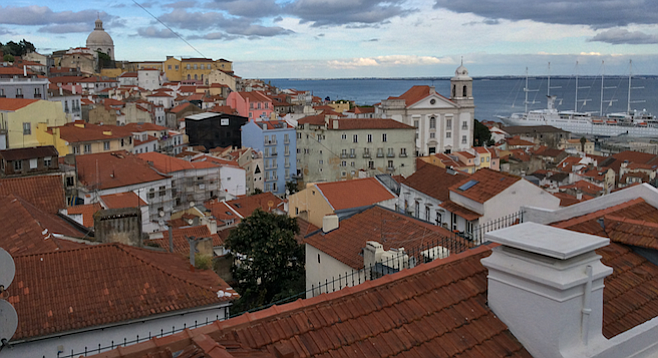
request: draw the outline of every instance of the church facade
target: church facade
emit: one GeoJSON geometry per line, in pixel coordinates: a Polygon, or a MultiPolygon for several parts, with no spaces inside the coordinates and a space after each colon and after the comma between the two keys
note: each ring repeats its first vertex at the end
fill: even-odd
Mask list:
{"type": "Polygon", "coordinates": [[[398,97],[389,97],[375,107],[375,114],[384,118],[391,118],[395,120],[416,127],[416,151],[418,156],[424,156],[436,153],[449,153],[463,150],[472,147],[474,123],[474,102],[472,90],[472,79],[469,75],[467,69],[462,64],[457,69],[454,76],[451,80],[451,92],[449,98],[437,93],[433,86],[414,86],[398,97]]]}

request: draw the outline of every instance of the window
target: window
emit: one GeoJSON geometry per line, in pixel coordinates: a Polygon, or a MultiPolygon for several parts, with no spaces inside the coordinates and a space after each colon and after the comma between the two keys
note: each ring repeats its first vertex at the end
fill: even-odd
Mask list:
{"type": "Polygon", "coordinates": [[[84,147],[84,153],[86,154],[91,153],[91,144],[85,144],[84,147]]]}
{"type": "Polygon", "coordinates": [[[346,167],[347,166],[347,162],[345,161],[341,161],[341,167],[346,167]]]}
{"type": "Polygon", "coordinates": [[[452,119],[446,119],[446,129],[450,130],[452,126],[452,119]]]}
{"type": "Polygon", "coordinates": [[[297,139],[301,139],[302,138],[302,134],[303,133],[299,132],[297,134],[297,139]]]}
{"type": "Polygon", "coordinates": [[[371,169],[375,169],[374,162],[375,161],[368,161],[368,168],[371,169]]]}
{"type": "Polygon", "coordinates": [[[44,166],[46,167],[50,167],[52,163],[52,157],[44,157],[44,166]]]}
{"type": "Polygon", "coordinates": [[[319,160],[319,165],[323,165],[323,160],[319,160]]]}
{"type": "Polygon", "coordinates": [[[466,121],[465,120],[462,124],[462,130],[466,130],[468,129],[468,125],[466,121]]]}
{"type": "Polygon", "coordinates": [[[407,148],[401,148],[400,151],[400,155],[401,157],[405,157],[407,156],[406,149],[407,148]]]}
{"type": "Polygon", "coordinates": [[[124,139],[121,139],[121,147],[125,146],[124,145],[124,139]]]}
{"type": "Polygon", "coordinates": [[[153,199],[155,196],[155,192],[153,188],[150,188],[149,190],[148,197],[149,199],[153,199]]]}
{"type": "Polygon", "coordinates": [[[22,170],[22,160],[16,160],[12,163],[14,163],[14,170],[17,171],[22,170]]]}
{"type": "Polygon", "coordinates": [[[170,65],[168,65],[168,70],[171,70],[172,68],[172,66],[170,65]]]}
{"type": "Polygon", "coordinates": [[[355,163],[353,160],[351,163],[351,167],[355,167],[355,163]]]}
{"type": "Polygon", "coordinates": [[[40,98],[41,96],[40,87],[39,89],[38,87],[34,89],[34,98],[40,98]]]}
{"type": "Polygon", "coordinates": [[[433,132],[430,133],[430,138],[435,138],[435,133],[433,132]]]}
{"type": "Polygon", "coordinates": [[[197,68],[197,64],[193,64],[195,65],[193,66],[196,71],[197,68]]]}
{"type": "Polygon", "coordinates": [[[186,67],[188,70],[189,70],[191,66],[189,65],[191,64],[187,64],[186,67]]]}
{"type": "Polygon", "coordinates": [[[462,137],[462,144],[467,144],[467,136],[465,135],[463,136],[462,137]]]}
{"type": "Polygon", "coordinates": [[[284,143],[288,143],[289,141],[289,134],[284,134],[284,143]]]}
{"type": "Polygon", "coordinates": [[[353,158],[356,156],[355,151],[354,147],[353,149],[352,147],[350,150],[350,157],[353,158]]]}
{"type": "Polygon", "coordinates": [[[341,135],[341,139],[343,140],[346,140],[347,135],[344,133],[341,135]]]}
{"type": "Polygon", "coordinates": [[[31,135],[31,123],[27,122],[24,122],[23,125],[23,135],[31,135]]]}
{"type": "Polygon", "coordinates": [[[103,145],[104,145],[104,150],[109,150],[110,148],[110,143],[109,141],[105,141],[103,145]]]}
{"type": "Polygon", "coordinates": [[[430,117],[429,126],[430,129],[435,129],[436,127],[436,118],[434,117],[430,117]]]}
{"type": "Polygon", "coordinates": [[[369,134],[367,136],[367,142],[370,143],[372,142],[372,136],[373,135],[369,134]]]}
{"type": "Polygon", "coordinates": [[[5,92],[6,91],[2,88],[0,88],[0,97],[6,97],[5,92]]]}
{"type": "Polygon", "coordinates": [[[414,120],[414,126],[415,128],[419,128],[419,120],[414,120]]]}
{"type": "Polygon", "coordinates": [[[393,163],[393,161],[392,160],[388,160],[388,164],[387,168],[391,169],[394,168],[393,163]]]}
{"type": "Polygon", "coordinates": [[[415,202],[415,215],[418,219],[419,216],[420,206],[419,202],[415,202]]]}
{"type": "Polygon", "coordinates": [[[430,221],[430,210],[429,206],[426,206],[425,209],[425,219],[426,221],[430,221]]]}
{"type": "Polygon", "coordinates": [[[32,169],[38,168],[37,167],[37,159],[30,159],[29,162],[29,168],[32,169]]]}
{"type": "Polygon", "coordinates": [[[175,67],[175,70],[179,70],[179,65],[175,65],[174,69],[175,67]]]}
{"type": "Polygon", "coordinates": [[[353,141],[354,143],[358,143],[358,135],[354,134],[356,135],[353,135],[353,141]]]}
{"type": "Polygon", "coordinates": [[[382,140],[383,142],[387,142],[387,135],[388,134],[384,133],[382,135],[382,140]]]}
{"type": "Polygon", "coordinates": [[[17,88],[16,91],[16,98],[23,98],[23,95],[22,88],[17,88]]]}
{"type": "Polygon", "coordinates": [[[451,138],[451,132],[446,132],[446,138],[451,138]]]}
{"type": "Polygon", "coordinates": [[[77,146],[73,146],[73,153],[76,154],[80,154],[80,147],[78,144],[77,146]]]}

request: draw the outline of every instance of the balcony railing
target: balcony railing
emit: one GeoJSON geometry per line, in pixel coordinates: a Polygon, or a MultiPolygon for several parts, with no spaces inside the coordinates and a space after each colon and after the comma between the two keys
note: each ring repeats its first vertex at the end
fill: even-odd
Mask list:
{"type": "Polygon", "coordinates": [[[371,154],[368,152],[364,152],[363,154],[363,158],[371,158],[371,154]]]}
{"type": "Polygon", "coordinates": [[[395,153],[393,152],[388,152],[387,155],[388,158],[393,158],[395,157],[395,153]]]}
{"type": "Polygon", "coordinates": [[[407,153],[405,152],[401,152],[403,153],[400,153],[399,157],[404,158],[408,157],[407,156],[407,153]]]}

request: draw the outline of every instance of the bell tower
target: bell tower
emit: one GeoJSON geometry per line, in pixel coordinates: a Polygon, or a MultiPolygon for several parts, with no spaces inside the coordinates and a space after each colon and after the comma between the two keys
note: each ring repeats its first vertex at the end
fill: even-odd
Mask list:
{"type": "Polygon", "coordinates": [[[469,75],[467,68],[463,64],[463,57],[460,65],[455,72],[455,76],[451,80],[451,92],[450,99],[454,102],[460,105],[460,107],[474,107],[474,102],[472,90],[472,79],[469,75]]]}

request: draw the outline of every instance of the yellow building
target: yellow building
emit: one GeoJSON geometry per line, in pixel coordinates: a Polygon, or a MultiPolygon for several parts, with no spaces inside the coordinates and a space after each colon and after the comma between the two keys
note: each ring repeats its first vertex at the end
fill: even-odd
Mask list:
{"type": "Polygon", "coordinates": [[[221,70],[227,72],[232,72],[232,62],[222,59],[215,61],[205,58],[185,58],[181,60],[169,56],[163,65],[163,69],[166,74],[169,81],[177,81],[194,80],[209,84],[209,75],[214,70],[221,70]]]}
{"type": "Polygon", "coordinates": [[[117,68],[104,68],[102,69],[101,70],[100,75],[104,77],[116,79],[118,77],[124,72],[123,69],[117,68]]]}
{"type": "Polygon", "coordinates": [[[64,125],[67,121],[61,102],[54,102],[43,100],[27,99],[0,98],[0,149],[3,143],[8,148],[17,148],[32,147],[41,145],[38,138],[37,126],[41,124],[48,126],[64,125]]]}
{"type": "Polygon", "coordinates": [[[350,109],[350,105],[351,103],[347,101],[342,100],[340,101],[331,101],[333,102],[326,104],[331,107],[332,107],[335,112],[342,113],[349,110],[350,109]]]}
{"type": "Polygon", "coordinates": [[[233,91],[237,91],[237,87],[236,85],[237,79],[232,75],[223,70],[212,70],[208,77],[208,84],[212,86],[213,84],[226,85],[233,91]]]}
{"type": "Polygon", "coordinates": [[[288,197],[289,203],[289,215],[292,217],[299,217],[317,226],[321,227],[324,216],[332,214],[334,211],[331,206],[323,196],[314,183],[308,183],[306,188],[288,197]]]}
{"type": "Polygon", "coordinates": [[[128,130],[120,126],[108,125],[101,126],[82,122],[76,122],[50,128],[41,123],[38,128],[38,134],[40,141],[40,145],[54,145],[58,151],[60,156],[64,156],[68,154],[87,154],[123,150],[132,151],[133,147],[133,142],[132,133],[128,130]]]}

